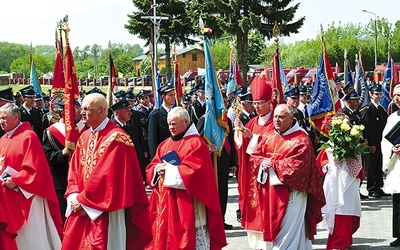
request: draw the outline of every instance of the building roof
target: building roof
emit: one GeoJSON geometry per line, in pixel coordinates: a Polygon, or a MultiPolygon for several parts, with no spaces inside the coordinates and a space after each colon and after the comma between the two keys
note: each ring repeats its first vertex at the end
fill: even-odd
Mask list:
{"type": "MultiPolygon", "coordinates": [[[[193,47],[188,48],[176,49],[176,55],[179,55],[187,53],[195,50],[203,52],[203,50],[199,48],[193,47]]],[[[150,51],[146,51],[143,55],[136,57],[131,60],[135,61],[140,61],[146,58],[150,51]]],[[[159,53],[160,59],[165,59],[165,50],[163,49],[162,51],[161,49],[159,53]]],[[[172,49],[171,51],[171,55],[175,54],[174,53],[172,49]]]]}

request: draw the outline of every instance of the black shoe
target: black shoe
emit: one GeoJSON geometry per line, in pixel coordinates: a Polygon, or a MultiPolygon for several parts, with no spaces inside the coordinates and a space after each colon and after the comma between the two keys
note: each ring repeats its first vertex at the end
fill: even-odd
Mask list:
{"type": "Polygon", "coordinates": [[[224,229],[227,230],[232,230],[233,229],[233,225],[231,225],[224,223],[224,229]]]}
{"type": "Polygon", "coordinates": [[[368,196],[364,195],[360,193],[360,199],[362,200],[364,200],[368,199],[368,196]]]}
{"type": "Polygon", "coordinates": [[[369,191],[369,192],[368,196],[374,198],[381,198],[382,196],[376,191],[369,191]]]}
{"type": "Polygon", "coordinates": [[[382,189],[379,189],[375,190],[375,191],[382,196],[390,196],[390,194],[385,193],[382,189]]]}
{"type": "Polygon", "coordinates": [[[396,246],[400,246],[400,238],[397,238],[396,240],[390,243],[390,246],[395,247],[396,246]]]}
{"type": "Polygon", "coordinates": [[[241,212],[239,208],[236,212],[237,218],[237,220],[240,224],[241,222],[241,212]]]}

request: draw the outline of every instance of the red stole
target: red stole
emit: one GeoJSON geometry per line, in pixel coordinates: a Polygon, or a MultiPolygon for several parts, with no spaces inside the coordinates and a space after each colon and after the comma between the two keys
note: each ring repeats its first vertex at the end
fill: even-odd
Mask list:
{"type": "MultiPolygon", "coordinates": [[[[241,147],[237,148],[238,152],[239,162],[238,188],[239,194],[239,206],[242,216],[242,226],[247,230],[262,231],[262,226],[260,222],[262,217],[261,212],[262,212],[260,196],[261,189],[260,191],[258,182],[256,181],[257,171],[250,160],[250,155],[245,152],[250,141],[250,139],[243,136],[243,143],[241,147]]],[[[267,131],[273,129],[272,118],[272,113],[270,119],[262,126],[258,125],[259,116],[254,117],[246,124],[246,128],[250,129],[252,132],[260,135],[259,140],[260,141],[267,131]]]]}
{"type": "Polygon", "coordinates": [[[146,169],[147,178],[147,182],[151,184],[154,174],[154,169],[157,164],[162,162],[161,157],[174,149],[177,153],[181,162],[178,169],[184,183],[186,190],[177,189],[165,187],[159,183],[154,187],[150,199],[150,207],[151,219],[153,227],[153,240],[149,245],[147,249],[186,249],[190,250],[195,249],[196,240],[195,235],[195,227],[194,198],[206,207],[207,221],[207,229],[210,236],[210,249],[220,249],[226,245],[226,238],[223,226],[223,220],[218,198],[216,179],[210,157],[204,157],[209,155],[208,147],[200,136],[196,135],[189,135],[175,142],[170,138],[162,142],[157,149],[156,155],[146,169]]]}
{"type": "MultiPolygon", "coordinates": [[[[26,191],[47,200],[50,212],[60,237],[62,236],[62,222],[58,203],[49,167],[40,140],[30,126],[27,122],[19,126],[15,131],[11,138],[8,138],[6,133],[0,140],[0,175],[7,165],[20,172],[12,177],[13,182],[26,191]]],[[[16,192],[3,186],[0,190],[0,202],[1,206],[0,211],[0,249],[11,249],[15,244],[14,239],[20,230],[26,223],[29,215],[32,199],[26,199],[20,190],[16,192]],[[7,247],[3,248],[4,239],[7,247]]]]}
{"type": "Polygon", "coordinates": [[[73,193],[79,193],[77,200],[84,205],[104,212],[94,222],[87,216],[80,216],[74,212],[67,218],[65,226],[65,236],[62,249],[87,249],[84,247],[92,247],[96,249],[106,249],[108,237],[108,213],[126,208],[125,213],[127,240],[127,249],[143,249],[151,239],[151,232],[148,211],[148,200],[141,177],[137,156],[130,137],[120,128],[109,121],[106,127],[99,132],[84,131],[78,141],[77,147],[71,159],[66,197],[73,193]]]}
{"type": "Polygon", "coordinates": [[[321,209],[325,202],[321,179],[317,169],[312,144],[307,134],[303,130],[299,130],[287,135],[279,135],[274,131],[270,131],[260,144],[261,146],[254,153],[252,159],[255,165],[259,166],[264,157],[272,158],[273,168],[283,185],[278,185],[270,186],[269,180],[262,187],[265,197],[263,207],[264,210],[263,215],[263,224],[264,240],[269,241],[273,241],[276,237],[279,231],[286,209],[290,192],[292,189],[303,192],[308,194],[306,214],[308,233],[309,238],[313,239],[316,232],[316,226],[322,219],[321,209]]]}

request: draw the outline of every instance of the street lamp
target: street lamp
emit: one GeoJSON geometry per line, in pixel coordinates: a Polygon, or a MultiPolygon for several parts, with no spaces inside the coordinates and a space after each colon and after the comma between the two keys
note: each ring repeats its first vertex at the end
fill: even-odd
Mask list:
{"type": "Polygon", "coordinates": [[[374,25],[375,41],[375,67],[377,64],[377,15],[375,13],[365,10],[361,10],[364,12],[374,15],[374,25]]]}

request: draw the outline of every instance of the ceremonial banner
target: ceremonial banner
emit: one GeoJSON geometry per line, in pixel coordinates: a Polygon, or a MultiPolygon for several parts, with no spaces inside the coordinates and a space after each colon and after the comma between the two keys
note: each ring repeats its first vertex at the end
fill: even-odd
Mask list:
{"type": "Polygon", "coordinates": [[[117,92],[118,91],[117,88],[118,87],[117,80],[117,76],[111,53],[109,55],[110,71],[110,75],[108,81],[107,97],[107,101],[109,106],[109,109],[113,104],[113,94],[117,92]]]}
{"type": "Polygon", "coordinates": [[[382,98],[380,102],[380,103],[387,111],[388,107],[388,106],[392,99],[392,88],[393,84],[397,82],[397,79],[393,79],[394,71],[394,62],[392,57],[390,53],[389,52],[388,61],[388,62],[386,66],[386,69],[384,73],[384,77],[382,83],[382,98]]]}
{"type": "Polygon", "coordinates": [[[281,60],[279,60],[279,67],[280,75],[280,79],[283,85],[283,91],[285,92],[291,89],[290,88],[290,87],[286,79],[286,77],[283,66],[281,60]]]}
{"type": "Polygon", "coordinates": [[[161,96],[158,92],[158,90],[161,86],[161,83],[158,72],[158,68],[156,60],[154,60],[154,79],[153,90],[155,101],[155,108],[160,107],[162,104],[162,100],[161,96]]]}
{"type": "Polygon", "coordinates": [[[272,82],[272,88],[276,88],[277,89],[279,93],[279,98],[277,95],[278,104],[280,104],[284,103],[283,90],[281,78],[281,72],[280,68],[281,64],[280,62],[278,49],[277,48],[273,55],[273,59],[272,74],[271,78],[272,82]]]}
{"type": "Polygon", "coordinates": [[[80,135],[79,130],[77,126],[81,119],[80,108],[80,103],[78,102],[79,94],[78,83],[76,74],[76,70],[71,50],[69,44],[67,44],[67,50],[65,60],[65,93],[64,98],[65,116],[66,138],[66,147],[71,150],[75,150],[76,143],[80,135]]]}
{"type": "Polygon", "coordinates": [[[182,86],[179,69],[179,63],[175,61],[173,75],[171,76],[170,83],[172,85],[175,87],[176,101],[176,102],[177,107],[180,103],[183,97],[183,93],[182,86]]]}
{"type": "Polygon", "coordinates": [[[236,60],[235,51],[232,47],[230,53],[230,70],[228,79],[227,90],[226,95],[229,96],[229,94],[235,91],[238,85],[239,86],[243,86],[243,84],[240,71],[236,60]]]}
{"type": "Polygon", "coordinates": [[[335,82],[334,82],[332,70],[327,52],[326,51],[325,43],[323,41],[323,48],[319,66],[318,67],[316,77],[316,81],[314,85],[311,106],[310,122],[312,126],[316,128],[320,133],[327,137],[328,137],[328,133],[329,127],[326,126],[330,119],[335,113],[337,110],[341,109],[341,106],[338,93],[335,82]]]}
{"type": "Polygon", "coordinates": [[[359,51],[359,56],[357,57],[356,55],[356,63],[354,81],[355,89],[358,94],[360,97],[360,105],[359,107],[361,108],[369,104],[370,102],[369,92],[367,84],[365,80],[364,70],[363,66],[362,59],[361,51],[359,51]]]}
{"type": "Polygon", "coordinates": [[[49,111],[51,116],[50,123],[51,124],[56,122],[61,118],[60,110],[59,112],[58,108],[54,108],[54,104],[57,103],[63,102],[64,96],[64,90],[65,82],[63,64],[62,60],[61,55],[58,48],[57,47],[54,69],[52,86],[51,93],[50,102],[50,106],[49,111]]]}
{"type": "Polygon", "coordinates": [[[216,145],[217,149],[217,156],[220,156],[223,147],[227,136],[229,132],[228,120],[224,103],[219,84],[218,83],[216,75],[212,57],[209,49],[209,45],[210,41],[208,37],[204,35],[205,43],[204,41],[205,64],[206,73],[205,78],[205,83],[206,109],[204,131],[204,137],[208,144],[212,144],[216,145]]]}
{"type": "Polygon", "coordinates": [[[348,84],[348,83],[352,83],[354,84],[351,71],[350,66],[350,65],[347,59],[345,59],[344,62],[344,86],[348,84]]]}
{"type": "Polygon", "coordinates": [[[38,80],[34,63],[34,61],[31,57],[31,61],[30,78],[30,86],[32,86],[35,92],[36,93],[34,94],[39,93],[42,98],[43,98],[43,94],[39,83],[38,80]]]}

